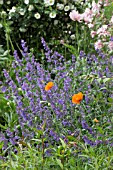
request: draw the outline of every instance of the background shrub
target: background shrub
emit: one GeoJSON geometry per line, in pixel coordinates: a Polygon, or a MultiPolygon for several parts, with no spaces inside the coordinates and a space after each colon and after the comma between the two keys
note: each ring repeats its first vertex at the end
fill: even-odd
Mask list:
{"type": "MultiPolygon", "coordinates": [[[[54,2],[47,5],[45,4],[46,0],[44,1],[35,0],[33,1],[20,1],[22,0],[14,2],[10,1],[6,1],[2,3],[0,6],[2,12],[1,13],[1,45],[3,45],[6,51],[7,47],[6,42],[6,37],[5,37],[7,30],[10,37],[8,41],[11,48],[13,51],[12,47],[11,42],[16,50],[17,49],[19,44],[20,44],[20,39],[24,39],[30,47],[31,48],[36,52],[41,50],[40,37],[44,37],[49,44],[49,45],[54,46],[54,48],[59,44],[58,40],[62,40],[67,43],[75,43],[75,38],[72,36],[74,36],[76,31],[75,27],[75,23],[69,18],[69,14],[71,10],[75,9],[79,11],[79,12],[83,12],[86,7],[89,3],[79,0],[81,1],[72,1],[74,0],[68,1],[64,0],[58,1],[52,1],[54,2]]],[[[62,51],[62,46],[60,49],[60,44],[59,46],[59,51],[62,51]]],[[[40,53],[39,53],[35,55],[39,57],[40,53]]],[[[79,28],[78,32],[82,29],[80,28],[79,28]]]]}

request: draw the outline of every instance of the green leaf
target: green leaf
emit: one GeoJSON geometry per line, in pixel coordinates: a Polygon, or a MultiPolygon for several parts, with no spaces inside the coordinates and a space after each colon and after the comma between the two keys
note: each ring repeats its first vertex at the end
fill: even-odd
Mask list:
{"type": "Polygon", "coordinates": [[[113,103],[113,98],[108,98],[108,101],[112,103],[113,103]]]}
{"type": "Polygon", "coordinates": [[[61,167],[59,168],[63,169],[63,164],[60,162],[62,161],[56,158],[57,164],[61,167]]]}
{"type": "Polygon", "coordinates": [[[111,80],[111,78],[105,78],[104,80],[103,78],[103,83],[107,83],[106,82],[111,80]]]}
{"type": "Polygon", "coordinates": [[[63,45],[68,48],[71,53],[77,55],[78,55],[78,53],[76,49],[72,46],[65,43],[63,45]]]}
{"type": "Polygon", "coordinates": [[[0,124],[0,127],[4,129],[6,129],[8,128],[0,124]]]}
{"type": "Polygon", "coordinates": [[[63,146],[58,146],[57,153],[57,155],[62,156],[61,153],[62,149],[63,151],[63,146]]]}
{"type": "Polygon", "coordinates": [[[99,89],[101,90],[106,90],[107,88],[106,87],[102,87],[102,88],[99,89]]]}
{"type": "Polygon", "coordinates": [[[43,124],[41,128],[44,130],[46,125],[46,119],[45,119],[43,124]]]}
{"type": "Polygon", "coordinates": [[[8,58],[6,57],[2,58],[4,57],[0,58],[0,60],[8,60],[8,58]]]}
{"type": "Polygon", "coordinates": [[[67,139],[70,141],[75,141],[75,137],[70,135],[66,137],[68,138],[67,139]]]}
{"type": "Polygon", "coordinates": [[[4,142],[0,142],[0,149],[2,149],[4,142]]]}
{"type": "Polygon", "coordinates": [[[102,128],[98,126],[99,127],[95,127],[98,129],[99,133],[104,134],[104,132],[102,128]]]}
{"type": "Polygon", "coordinates": [[[36,135],[42,135],[43,133],[42,129],[39,130],[35,128],[32,129],[38,134],[36,135]]]}
{"type": "Polygon", "coordinates": [[[66,144],[60,137],[60,140],[62,144],[63,148],[66,148],[66,144]]]}
{"type": "Polygon", "coordinates": [[[2,167],[6,167],[10,164],[6,163],[4,163],[0,165],[2,167]]]}
{"type": "Polygon", "coordinates": [[[100,83],[102,79],[100,78],[97,79],[98,83],[100,83]]]}
{"type": "Polygon", "coordinates": [[[89,156],[87,155],[82,155],[84,154],[78,156],[80,157],[84,157],[89,158],[89,156]]]}
{"type": "Polygon", "coordinates": [[[41,143],[43,141],[40,139],[32,139],[30,140],[36,141],[41,143]]]}
{"type": "Polygon", "coordinates": [[[105,6],[104,9],[105,9],[104,14],[105,12],[105,17],[108,19],[110,19],[113,14],[113,1],[109,6],[105,6]]]}
{"type": "Polygon", "coordinates": [[[34,3],[39,3],[39,0],[34,0],[34,3]]]}

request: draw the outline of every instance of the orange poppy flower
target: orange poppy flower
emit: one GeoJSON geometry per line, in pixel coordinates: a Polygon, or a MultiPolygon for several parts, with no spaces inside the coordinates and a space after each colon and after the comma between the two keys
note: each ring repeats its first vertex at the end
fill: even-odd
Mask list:
{"type": "Polygon", "coordinates": [[[74,94],[72,97],[72,103],[76,104],[80,104],[81,100],[83,99],[83,95],[82,92],[77,93],[79,94],[74,94]]]}
{"type": "Polygon", "coordinates": [[[95,118],[93,121],[96,123],[100,122],[95,118]]]}
{"type": "Polygon", "coordinates": [[[46,86],[45,87],[46,92],[47,91],[51,89],[54,85],[54,83],[52,82],[48,82],[46,86]]]}

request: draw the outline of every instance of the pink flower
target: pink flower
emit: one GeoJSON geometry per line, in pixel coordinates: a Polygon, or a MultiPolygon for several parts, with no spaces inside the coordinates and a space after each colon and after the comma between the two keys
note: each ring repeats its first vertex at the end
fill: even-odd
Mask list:
{"type": "Polygon", "coordinates": [[[91,23],[93,18],[90,16],[85,16],[84,14],[84,20],[86,24],[89,23],[91,23]]]}
{"type": "Polygon", "coordinates": [[[106,0],[104,6],[108,6],[109,4],[109,0],[106,0]]]}
{"type": "Polygon", "coordinates": [[[59,41],[61,42],[59,43],[64,44],[64,40],[63,39],[59,41]]]}
{"type": "Polygon", "coordinates": [[[94,26],[94,24],[90,23],[88,25],[89,28],[93,28],[94,26]]]}
{"type": "Polygon", "coordinates": [[[113,41],[109,41],[108,44],[109,49],[112,50],[113,50],[113,41]]]}
{"type": "Polygon", "coordinates": [[[82,18],[83,20],[82,14],[79,14],[78,11],[74,10],[72,10],[72,13],[71,11],[69,15],[72,20],[75,21],[81,22],[82,18]]]}
{"type": "Polygon", "coordinates": [[[103,25],[102,27],[97,30],[97,33],[99,37],[102,36],[107,36],[111,34],[107,31],[107,29],[108,25],[103,25]]]}
{"type": "Polygon", "coordinates": [[[83,18],[86,24],[92,22],[93,19],[92,12],[89,8],[86,8],[84,13],[82,14],[83,16],[83,18]]]}
{"type": "Polygon", "coordinates": [[[84,14],[88,15],[92,15],[92,10],[91,10],[88,8],[86,8],[84,14]]]}
{"type": "Polygon", "coordinates": [[[103,44],[101,40],[99,40],[95,43],[94,47],[95,45],[95,49],[99,49],[103,48],[104,45],[103,44]]]}
{"type": "Polygon", "coordinates": [[[96,31],[91,31],[91,36],[93,39],[96,34],[97,34],[96,31]]]}
{"type": "Polygon", "coordinates": [[[93,1],[92,4],[92,10],[93,14],[99,13],[100,8],[100,4],[99,3],[95,3],[95,1],[93,1]]]}

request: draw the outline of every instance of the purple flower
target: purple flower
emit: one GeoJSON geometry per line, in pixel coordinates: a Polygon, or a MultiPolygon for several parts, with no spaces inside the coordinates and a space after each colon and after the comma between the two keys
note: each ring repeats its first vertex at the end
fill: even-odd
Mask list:
{"type": "Polygon", "coordinates": [[[113,41],[113,37],[110,37],[110,41],[113,41]]]}
{"type": "Polygon", "coordinates": [[[87,121],[83,120],[81,121],[82,127],[83,128],[87,130],[88,130],[89,133],[93,135],[96,134],[92,131],[94,130],[90,127],[89,126],[86,122],[87,121]]]}
{"type": "Polygon", "coordinates": [[[27,57],[28,53],[28,47],[26,46],[26,42],[23,40],[21,40],[21,45],[23,50],[22,53],[23,57],[27,57]]]}
{"type": "Polygon", "coordinates": [[[85,136],[82,137],[82,138],[86,144],[87,144],[93,147],[96,146],[95,142],[91,140],[85,135],[85,136]]]}
{"type": "MultiPolygon", "coordinates": [[[[59,143],[59,138],[63,135],[65,140],[67,135],[71,135],[77,132],[75,136],[79,136],[80,130],[84,142],[93,146],[100,144],[104,144],[100,140],[104,137],[99,135],[98,129],[93,129],[93,123],[89,126],[87,122],[89,122],[89,114],[91,119],[95,117],[93,116],[99,113],[100,114],[107,112],[110,118],[111,117],[112,111],[112,106],[107,104],[107,97],[112,95],[113,88],[113,84],[112,80],[105,83],[103,81],[104,78],[113,76],[112,69],[112,56],[108,58],[100,51],[96,54],[90,54],[86,55],[82,50],[77,59],[72,54],[72,60],[67,61],[63,56],[56,51],[52,51],[47,45],[44,39],[42,37],[41,41],[42,41],[45,52],[46,59],[48,63],[47,69],[39,63],[37,63],[34,56],[28,53],[28,49],[25,42],[22,39],[22,54],[24,55],[21,60],[15,50],[15,60],[13,63],[13,70],[12,68],[13,75],[4,70],[4,75],[6,79],[5,85],[2,86],[2,90],[5,95],[6,99],[13,101],[16,113],[17,119],[13,128],[9,127],[4,133],[5,135],[1,137],[4,142],[4,147],[5,149],[9,141],[14,146],[22,137],[27,141],[28,141],[35,137],[37,132],[36,133],[35,129],[42,131],[42,127],[44,124],[44,135],[40,134],[40,137],[44,136],[47,140],[49,145],[59,143]],[[78,106],[73,105],[71,97],[78,91],[82,91],[84,95],[85,100],[78,106]],[[45,85],[50,81],[54,82],[53,88],[49,91],[45,91],[45,85]],[[102,88],[106,88],[107,92],[103,94],[102,88]],[[104,101],[104,105],[100,105],[102,101],[104,101]],[[97,99],[99,95],[99,101],[97,99]],[[99,82],[100,78],[102,80],[99,82]],[[83,131],[80,129],[84,129],[83,131]],[[85,135],[87,132],[87,136],[85,135]],[[90,141],[90,137],[92,138],[90,141]]],[[[109,130],[105,129],[105,134],[109,133],[110,129],[109,130]]],[[[112,143],[112,140],[107,143],[105,144],[112,143]]]]}

